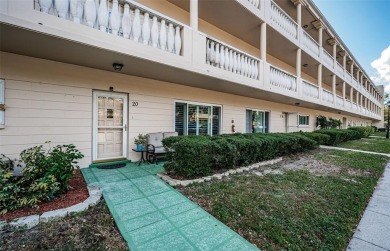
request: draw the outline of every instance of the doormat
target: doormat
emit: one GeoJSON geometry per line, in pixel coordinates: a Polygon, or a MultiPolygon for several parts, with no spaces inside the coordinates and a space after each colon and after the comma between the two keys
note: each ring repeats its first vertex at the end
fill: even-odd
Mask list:
{"type": "Polygon", "coordinates": [[[121,168],[127,165],[125,164],[127,163],[119,163],[117,164],[113,164],[101,165],[97,166],[97,168],[102,169],[114,169],[121,168]]]}

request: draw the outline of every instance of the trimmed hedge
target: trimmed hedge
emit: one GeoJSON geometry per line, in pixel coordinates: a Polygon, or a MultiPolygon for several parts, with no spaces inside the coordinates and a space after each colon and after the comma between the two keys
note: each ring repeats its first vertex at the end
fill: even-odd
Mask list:
{"type": "Polygon", "coordinates": [[[347,129],[349,130],[353,130],[358,131],[362,139],[363,136],[364,137],[368,137],[373,134],[376,130],[377,129],[371,126],[358,126],[356,127],[351,127],[347,129]]]}
{"type": "Polygon", "coordinates": [[[167,151],[167,161],[164,166],[167,171],[186,178],[191,178],[210,175],[215,170],[230,169],[251,164],[281,156],[313,149],[318,146],[317,142],[301,134],[294,133],[288,134],[259,134],[229,134],[213,136],[184,136],[170,137],[163,140],[163,144],[167,151]]]}
{"type": "Polygon", "coordinates": [[[327,135],[330,137],[327,142],[322,143],[328,145],[336,145],[343,142],[351,140],[356,140],[365,137],[367,137],[373,133],[374,133],[374,129],[370,126],[365,126],[367,127],[360,126],[362,127],[351,127],[347,129],[328,129],[318,130],[314,132],[322,134],[327,135]]]}
{"type": "Polygon", "coordinates": [[[323,144],[327,144],[329,141],[330,140],[330,136],[329,135],[316,132],[301,132],[301,134],[315,141],[319,144],[321,145],[323,144]]]}

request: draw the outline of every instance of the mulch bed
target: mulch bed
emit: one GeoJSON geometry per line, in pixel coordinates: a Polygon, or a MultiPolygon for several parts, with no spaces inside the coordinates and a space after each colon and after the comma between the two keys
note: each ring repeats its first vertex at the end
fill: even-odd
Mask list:
{"type": "Polygon", "coordinates": [[[16,218],[18,218],[36,214],[41,214],[45,212],[63,208],[66,208],[82,202],[89,197],[87,186],[83,177],[80,170],[75,170],[75,174],[69,181],[69,188],[68,192],[57,197],[51,201],[45,202],[40,203],[37,209],[33,208],[24,208],[15,210],[9,212],[4,215],[0,215],[0,221],[10,221],[16,218]]]}

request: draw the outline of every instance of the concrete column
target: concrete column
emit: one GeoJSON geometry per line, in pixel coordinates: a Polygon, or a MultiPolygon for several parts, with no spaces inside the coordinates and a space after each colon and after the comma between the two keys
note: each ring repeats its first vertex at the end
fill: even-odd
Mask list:
{"type": "Polygon", "coordinates": [[[351,86],[350,93],[350,100],[352,104],[353,101],[353,89],[351,86]]]}
{"type": "Polygon", "coordinates": [[[198,30],[198,0],[190,0],[190,25],[194,32],[198,30]]]}
{"type": "Polygon", "coordinates": [[[318,29],[319,35],[318,39],[318,43],[320,48],[321,49],[323,45],[322,46],[323,34],[323,28],[322,27],[318,29]]]}
{"type": "Polygon", "coordinates": [[[353,78],[353,68],[354,64],[352,61],[350,68],[350,72],[353,78]]]}
{"type": "Polygon", "coordinates": [[[360,70],[357,70],[357,74],[356,79],[358,83],[358,87],[359,85],[359,76],[360,70]]]}
{"type": "Polygon", "coordinates": [[[346,68],[346,61],[347,57],[344,51],[343,60],[343,65],[344,71],[346,68]]]}
{"type": "Polygon", "coordinates": [[[266,62],[266,57],[267,51],[266,53],[267,39],[267,24],[264,22],[263,22],[260,27],[260,57],[263,62],[266,62]]]}
{"type": "Polygon", "coordinates": [[[296,5],[297,9],[297,23],[300,28],[302,25],[302,13],[301,15],[302,11],[302,6],[300,2],[298,1],[296,5]]]}
{"type": "Polygon", "coordinates": [[[336,104],[336,100],[337,96],[336,91],[336,76],[334,73],[332,76],[332,91],[334,98],[334,104],[336,104]]]}
{"type": "Polygon", "coordinates": [[[346,96],[346,84],[347,83],[343,82],[342,90],[342,94],[344,101],[345,104],[346,96]]]}
{"type": "Polygon", "coordinates": [[[318,75],[317,79],[318,77],[317,81],[319,89],[319,98],[322,102],[322,64],[319,64],[318,67],[318,75]]]}
{"type": "Polygon", "coordinates": [[[299,48],[298,50],[297,48],[296,59],[296,76],[299,78],[301,78],[301,48],[299,48]]]}

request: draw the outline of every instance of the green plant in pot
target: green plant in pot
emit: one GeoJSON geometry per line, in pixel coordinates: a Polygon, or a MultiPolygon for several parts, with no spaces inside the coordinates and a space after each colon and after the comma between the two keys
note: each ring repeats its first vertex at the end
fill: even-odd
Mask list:
{"type": "Polygon", "coordinates": [[[140,134],[136,137],[135,138],[134,142],[137,148],[137,151],[141,151],[145,148],[146,148],[148,141],[148,135],[140,134]]]}

